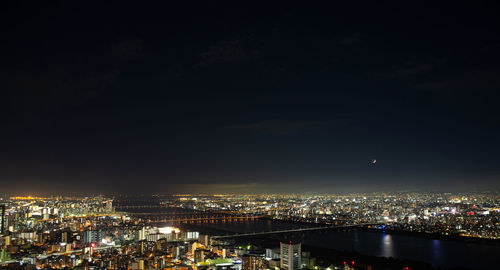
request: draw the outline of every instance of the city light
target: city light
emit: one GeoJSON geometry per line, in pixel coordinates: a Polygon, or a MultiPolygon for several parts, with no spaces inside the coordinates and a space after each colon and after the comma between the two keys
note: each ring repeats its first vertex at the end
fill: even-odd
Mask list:
{"type": "Polygon", "coordinates": [[[180,231],[180,229],[179,228],[171,227],[167,226],[169,227],[165,227],[159,228],[159,232],[164,234],[179,233],[180,231]]]}
{"type": "MultiPolygon", "coordinates": [[[[286,238],[270,240],[278,249],[264,248],[251,240],[255,236],[263,237],[308,232],[314,234],[327,232],[332,228],[348,228],[380,234],[386,255],[391,257],[391,247],[386,240],[394,233],[408,232],[425,237],[427,233],[441,234],[444,239],[448,237],[466,237],[472,239],[499,240],[498,230],[490,224],[499,218],[500,200],[496,195],[421,193],[372,193],[370,194],[312,195],[284,194],[205,196],[157,196],[152,199],[163,212],[145,212],[145,206],[151,208],[151,201],[144,205],[133,203],[126,205],[123,201],[102,197],[81,197],[33,199],[28,202],[16,199],[4,200],[4,233],[2,237],[3,249],[11,245],[24,245],[20,252],[41,246],[54,256],[74,255],[73,264],[78,265],[87,253],[94,260],[98,260],[99,256],[125,256],[136,254],[130,260],[146,256],[152,265],[161,266],[179,265],[205,267],[211,266],[258,265],[265,265],[272,269],[281,265],[281,259],[285,265],[288,261],[307,266],[311,269],[337,269],[343,265],[363,267],[364,263],[360,263],[355,257],[346,256],[340,265],[330,263],[322,268],[308,255],[298,256],[303,251],[301,244],[286,238]],[[245,224],[244,228],[254,223],[272,225],[274,221],[289,224],[300,224],[299,228],[271,229],[267,231],[238,231],[238,224],[245,224]],[[234,226],[235,234],[227,233],[204,235],[186,228],[190,224],[219,227],[234,226]],[[250,239],[228,246],[228,239],[250,239]],[[257,256],[248,256],[259,250],[266,250],[265,254],[257,256]]],[[[440,240],[433,240],[432,246],[438,248],[440,240]]],[[[11,255],[4,252],[4,260],[8,261],[11,255]]]]}

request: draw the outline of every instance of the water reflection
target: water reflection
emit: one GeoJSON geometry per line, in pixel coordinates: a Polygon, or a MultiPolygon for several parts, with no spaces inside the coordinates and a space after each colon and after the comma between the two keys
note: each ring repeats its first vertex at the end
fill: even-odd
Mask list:
{"type": "Polygon", "coordinates": [[[392,237],[390,234],[383,233],[382,236],[382,256],[387,257],[395,257],[393,244],[392,237]]]}
{"type": "Polygon", "coordinates": [[[440,262],[441,260],[441,241],[439,240],[433,239],[432,242],[432,260],[440,262]]]}
{"type": "Polygon", "coordinates": [[[360,239],[359,241],[359,236],[358,234],[354,234],[353,241],[354,239],[354,244],[353,242],[355,249],[359,249],[361,246],[360,239]]]}
{"type": "MultiPolygon", "coordinates": [[[[491,266],[497,266],[498,254],[500,254],[500,246],[471,243],[456,241],[437,240],[414,235],[388,234],[384,233],[352,230],[346,231],[336,230],[305,233],[295,240],[300,241],[305,245],[357,252],[368,255],[408,259],[427,262],[437,266],[478,268],[483,269],[497,269],[491,266]]],[[[305,227],[303,224],[289,223],[281,221],[255,220],[256,221],[219,222],[189,225],[190,229],[197,230],[203,233],[216,234],[240,233],[245,232],[279,230],[305,227]]]]}

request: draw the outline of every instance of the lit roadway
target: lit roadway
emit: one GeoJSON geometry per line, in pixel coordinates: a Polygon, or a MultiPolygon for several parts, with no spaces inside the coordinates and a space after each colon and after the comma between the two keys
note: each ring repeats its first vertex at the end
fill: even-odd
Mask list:
{"type": "Polygon", "coordinates": [[[303,232],[319,230],[334,229],[348,228],[364,226],[375,225],[383,225],[383,223],[362,223],[360,224],[347,225],[333,226],[326,226],[318,227],[302,228],[298,229],[280,230],[276,231],[258,232],[248,233],[238,234],[228,235],[216,236],[210,237],[213,239],[217,239],[230,238],[239,237],[256,236],[260,235],[279,234],[286,233],[303,232]]]}
{"type": "Polygon", "coordinates": [[[224,216],[220,217],[208,217],[194,218],[174,219],[154,220],[147,221],[150,222],[178,222],[182,222],[201,221],[205,221],[226,220],[230,221],[241,220],[249,220],[258,219],[263,217],[265,216],[224,216]]]}

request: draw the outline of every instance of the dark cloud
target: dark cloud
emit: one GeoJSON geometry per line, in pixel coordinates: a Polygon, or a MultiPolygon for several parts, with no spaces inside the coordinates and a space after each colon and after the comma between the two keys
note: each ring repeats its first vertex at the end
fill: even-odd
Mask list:
{"type": "Polygon", "coordinates": [[[128,63],[141,57],[141,40],[134,39],[115,42],[105,49],[94,49],[93,54],[88,56],[86,51],[81,54],[67,53],[62,53],[51,56],[44,56],[43,65],[27,63],[5,71],[1,76],[5,82],[4,89],[6,94],[4,102],[8,102],[8,106],[19,111],[19,115],[30,117],[45,111],[57,111],[64,108],[84,104],[98,97],[105,91],[114,86],[119,79],[122,70],[127,67],[128,63]]]}
{"type": "Polygon", "coordinates": [[[393,67],[388,70],[384,71],[376,72],[378,77],[382,79],[388,80],[393,79],[401,80],[412,79],[418,76],[424,75],[428,74],[434,70],[435,70],[436,66],[435,64],[427,63],[419,63],[409,62],[402,65],[393,67]]]}
{"type": "Polygon", "coordinates": [[[130,40],[125,40],[117,42],[111,45],[111,47],[108,52],[109,56],[126,61],[135,60],[143,56],[142,40],[138,39],[128,39],[130,40]]]}
{"type": "Polygon", "coordinates": [[[366,73],[366,77],[371,80],[398,81],[402,81],[412,83],[417,80],[421,82],[430,78],[443,75],[443,72],[449,68],[448,61],[444,59],[435,58],[403,60],[397,59],[388,59],[383,62],[377,64],[374,69],[368,70],[366,73]]]}
{"type": "Polygon", "coordinates": [[[114,84],[119,74],[119,70],[109,70],[98,73],[89,72],[84,74],[75,75],[68,72],[63,69],[53,69],[55,70],[32,71],[13,71],[6,76],[8,76],[6,89],[8,93],[10,105],[14,106],[23,111],[29,111],[37,108],[42,109],[57,109],[67,105],[73,105],[82,104],[93,98],[97,97],[100,91],[114,84]]]}
{"type": "Polygon", "coordinates": [[[229,126],[228,128],[234,129],[247,130],[269,133],[287,134],[319,128],[324,123],[320,121],[302,121],[298,120],[294,121],[282,120],[267,120],[269,121],[264,121],[247,124],[229,126]]]}
{"type": "Polygon", "coordinates": [[[354,36],[348,36],[340,38],[336,38],[335,40],[337,44],[344,45],[348,45],[346,46],[352,45],[364,43],[362,38],[356,35],[352,35],[354,36]]]}
{"type": "Polygon", "coordinates": [[[445,92],[450,91],[450,94],[454,93],[457,94],[465,91],[468,93],[473,93],[477,91],[488,90],[498,90],[500,87],[500,69],[486,69],[484,70],[471,70],[455,72],[455,73],[443,76],[441,78],[425,81],[420,84],[416,85],[417,88],[430,90],[441,91],[445,92]]]}
{"type": "Polygon", "coordinates": [[[369,2],[362,4],[338,3],[335,9],[303,4],[234,5],[199,4],[180,7],[166,2],[144,5],[123,0],[118,4],[90,1],[83,4],[71,1],[43,3],[39,1],[31,5],[12,2],[0,17],[2,31],[0,75],[2,131],[0,135],[0,180],[10,183],[9,188],[63,189],[112,190],[127,192],[163,190],[180,183],[189,185],[183,190],[210,188],[193,184],[214,183],[223,190],[279,189],[284,185],[300,191],[326,188],[351,190],[404,187],[449,186],[459,182],[461,189],[480,184],[499,186],[492,176],[497,174],[500,133],[498,102],[499,90],[498,9],[494,4],[433,3],[431,8],[425,3],[386,5],[369,2]],[[373,158],[380,160],[379,166],[365,166],[373,158]]]}
{"type": "Polygon", "coordinates": [[[253,35],[247,34],[245,35],[241,35],[227,39],[222,40],[211,46],[202,52],[200,53],[198,62],[193,66],[198,67],[202,67],[214,64],[223,64],[240,62],[254,60],[258,59],[260,55],[256,37],[253,35]]]}

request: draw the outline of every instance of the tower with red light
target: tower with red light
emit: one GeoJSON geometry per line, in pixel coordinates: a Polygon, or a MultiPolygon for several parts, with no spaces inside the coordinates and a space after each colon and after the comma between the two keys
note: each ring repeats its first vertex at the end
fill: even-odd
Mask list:
{"type": "Polygon", "coordinates": [[[300,269],[301,267],[301,243],[294,244],[293,245],[291,241],[290,243],[280,243],[281,261],[280,260],[281,269],[291,270],[300,269]]]}

